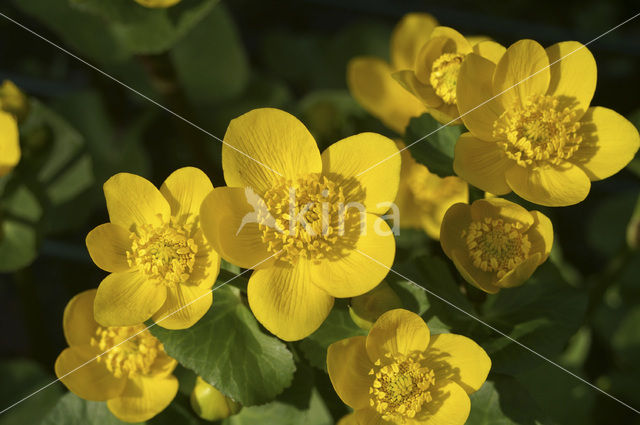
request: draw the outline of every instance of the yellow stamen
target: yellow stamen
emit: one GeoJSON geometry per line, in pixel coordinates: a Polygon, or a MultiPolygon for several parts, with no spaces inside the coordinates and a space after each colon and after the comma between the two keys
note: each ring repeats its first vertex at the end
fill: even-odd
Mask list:
{"type": "Polygon", "coordinates": [[[456,93],[458,76],[464,55],[457,53],[445,53],[433,62],[429,80],[437,95],[446,103],[451,105],[456,104],[457,98],[456,93]]]}

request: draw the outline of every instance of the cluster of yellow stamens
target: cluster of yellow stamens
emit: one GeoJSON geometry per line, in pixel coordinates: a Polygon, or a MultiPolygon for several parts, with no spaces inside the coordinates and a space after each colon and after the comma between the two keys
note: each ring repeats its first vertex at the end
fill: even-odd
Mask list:
{"type": "Polygon", "coordinates": [[[435,378],[434,371],[423,365],[425,358],[422,353],[415,352],[408,355],[386,353],[382,359],[378,359],[368,374],[373,376],[373,381],[369,391],[370,395],[370,404],[384,419],[398,423],[402,423],[408,418],[413,418],[421,409],[424,403],[428,403],[433,399],[429,389],[435,385],[435,378]]]}
{"type": "Polygon", "coordinates": [[[456,92],[457,86],[457,81],[461,65],[465,55],[457,53],[445,53],[433,62],[429,80],[436,94],[447,104],[456,104],[457,98],[456,92]]]}
{"type": "Polygon", "coordinates": [[[527,100],[522,107],[517,106],[504,112],[493,124],[493,136],[500,139],[499,145],[504,149],[508,158],[514,159],[521,167],[536,166],[546,163],[557,164],[572,157],[580,145],[582,138],[578,132],[580,128],[579,116],[577,110],[567,107],[560,109],[558,97],[545,95],[539,95],[527,100]]]}
{"type": "Polygon", "coordinates": [[[325,176],[311,174],[293,181],[284,180],[266,192],[256,207],[257,221],[262,234],[262,241],[266,243],[270,252],[279,253],[276,258],[291,263],[300,256],[316,260],[339,256],[344,248],[355,243],[360,225],[360,211],[346,203],[342,186],[325,176]]]}
{"type": "Polygon", "coordinates": [[[130,266],[138,268],[146,273],[149,278],[168,284],[180,283],[188,280],[193,269],[198,248],[197,244],[190,236],[190,229],[172,222],[159,227],[154,227],[148,224],[140,226],[135,233],[131,234],[132,243],[131,248],[127,253],[127,259],[130,266]]]}
{"type": "Polygon", "coordinates": [[[116,377],[130,377],[140,375],[148,375],[151,371],[153,364],[158,356],[164,353],[163,345],[142,325],[122,327],[103,327],[99,326],[96,330],[95,335],[90,341],[90,345],[97,348],[102,352],[112,349],[98,358],[97,362],[104,363],[107,369],[116,377]]]}
{"type": "Polygon", "coordinates": [[[531,246],[528,236],[524,234],[525,226],[519,222],[506,222],[502,219],[485,218],[484,220],[471,222],[468,228],[463,232],[463,236],[475,267],[487,272],[497,272],[497,278],[501,278],[525,260],[528,256],[531,246]]]}

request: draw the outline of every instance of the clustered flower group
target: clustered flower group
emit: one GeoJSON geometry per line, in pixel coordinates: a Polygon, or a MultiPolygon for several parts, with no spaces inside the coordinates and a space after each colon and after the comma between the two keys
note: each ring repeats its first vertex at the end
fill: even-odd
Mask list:
{"type": "MultiPolygon", "coordinates": [[[[181,168],[169,176],[159,189],[142,177],[124,173],[113,176],[103,185],[110,222],[94,228],[85,239],[94,264],[109,273],[96,289],[78,294],[66,307],[62,324],[69,347],[58,356],[55,372],[69,389],[85,399],[106,401],[111,412],[123,421],[145,421],[162,411],[175,397],[179,385],[172,373],[177,364],[143,325],[149,319],[167,329],[186,329],[196,323],[213,305],[212,287],[220,270],[221,259],[252,271],[247,288],[248,303],[256,318],[271,332],[286,341],[302,340],[322,325],[337,298],[352,298],[368,293],[383,281],[395,259],[395,238],[383,217],[395,199],[400,210],[402,227],[420,227],[437,240],[465,280],[489,294],[523,284],[549,256],[553,242],[552,222],[544,215],[495,196],[514,192],[528,201],[549,207],[576,204],[587,197],[591,181],[603,179],[621,170],[637,152],[640,138],[634,126],[611,109],[589,106],[596,86],[596,64],[589,50],[577,42],[561,42],[545,49],[533,40],[521,40],[507,48],[483,37],[466,37],[451,28],[439,26],[430,15],[410,14],[399,23],[392,35],[391,64],[370,56],[353,59],[346,74],[353,96],[369,111],[402,136],[410,118],[429,113],[442,124],[464,124],[467,130],[456,143],[453,167],[457,176],[440,178],[415,161],[401,143],[375,133],[362,133],[339,141],[321,153],[312,135],[297,118],[279,109],[256,109],[231,121],[223,141],[222,164],[227,186],[214,188],[206,174],[192,167],[181,168]],[[468,183],[487,192],[487,197],[468,204],[468,183]]],[[[470,411],[469,395],[484,385],[492,363],[482,348],[464,336],[449,334],[432,335],[421,317],[404,309],[393,309],[368,321],[369,335],[339,341],[328,347],[327,372],[340,398],[356,412],[343,423],[374,424],[464,424],[470,411]]],[[[8,173],[20,158],[16,112],[4,95],[0,99],[0,174],[8,173]]],[[[166,7],[176,1],[135,0],[144,5],[166,7]]]]}

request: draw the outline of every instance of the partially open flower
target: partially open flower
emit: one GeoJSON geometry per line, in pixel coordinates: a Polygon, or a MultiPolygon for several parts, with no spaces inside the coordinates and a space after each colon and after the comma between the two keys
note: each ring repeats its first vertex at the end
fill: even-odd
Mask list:
{"type": "Polygon", "coordinates": [[[200,418],[210,421],[216,421],[224,419],[239,412],[241,408],[240,404],[227,397],[214,387],[198,376],[193,390],[190,397],[191,406],[200,418]]]}

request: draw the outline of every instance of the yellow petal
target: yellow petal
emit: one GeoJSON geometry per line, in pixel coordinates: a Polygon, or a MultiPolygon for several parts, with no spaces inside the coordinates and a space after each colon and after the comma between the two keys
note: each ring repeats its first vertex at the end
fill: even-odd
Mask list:
{"type": "Polygon", "coordinates": [[[462,335],[450,334],[438,334],[431,337],[427,353],[427,364],[436,372],[436,382],[442,379],[454,381],[470,394],[480,389],[487,377],[491,367],[491,361],[486,352],[474,341],[462,335]]]}
{"type": "Polygon", "coordinates": [[[558,166],[542,166],[535,168],[526,168],[518,166],[514,166],[507,170],[505,175],[507,182],[513,191],[522,198],[534,203],[547,206],[564,206],[576,204],[585,199],[590,189],[590,181],[586,174],[579,167],[569,163],[565,163],[558,166]]]}
{"type": "Polygon", "coordinates": [[[359,235],[358,239],[353,249],[334,260],[312,261],[308,262],[309,272],[309,277],[314,284],[324,290],[333,297],[343,298],[357,296],[365,293],[377,286],[388,273],[393,263],[395,252],[395,237],[385,221],[373,214],[366,214],[366,223],[365,232],[359,235]]]}
{"type": "Polygon", "coordinates": [[[131,268],[127,260],[126,252],[131,249],[131,232],[120,226],[112,223],[106,223],[96,227],[90,231],[86,238],[86,245],[93,262],[102,269],[109,272],[124,272],[131,268]]]}
{"type": "Polygon", "coordinates": [[[399,134],[403,134],[411,118],[419,116],[426,111],[420,101],[408,92],[393,79],[391,75],[392,70],[386,62],[374,57],[357,57],[348,62],[347,73],[347,83],[351,94],[362,107],[371,114],[382,121],[387,126],[399,134]]]}
{"type": "Polygon", "coordinates": [[[463,233],[468,227],[472,219],[469,205],[462,203],[457,203],[450,207],[445,214],[442,223],[440,231],[440,242],[444,252],[451,259],[454,250],[466,250],[466,242],[463,233]]]}
{"type": "Polygon", "coordinates": [[[159,225],[168,221],[171,214],[169,205],[158,189],[150,182],[142,177],[127,173],[120,173],[111,177],[103,186],[107,207],[111,223],[118,225],[129,231],[134,231],[134,225],[148,224],[159,225]]]}
{"type": "Polygon", "coordinates": [[[211,289],[181,284],[178,284],[167,287],[166,301],[162,306],[153,316],[153,320],[160,326],[167,329],[185,329],[191,327],[207,313],[212,303],[212,294],[211,289]]]}
{"type": "Polygon", "coordinates": [[[506,274],[495,283],[496,286],[503,288],[509,288],[519,286],[525,283],[532,275],[541,262],[540,259],[544,256],[539,252],[532,255],[506,274]]]}
{"type": "Polygon", "coordinates": [[[272,333],[282,339],[290,341],[303,339],[315,331],[327,317],[335,300],[323,290],[315,286],[310,280],[308,268],[299,266],[287,267],[276,266],[255,271],[250,278],[247,291],[249,304],[256,318],[272,333]]]}
{"type": "Polygon", "coordinates": [[[496,279],[496,274],[494,273],[486,272],[474,266],[472,261],[470,258],[467,250],[453,249],[450,257],[458,271],[465,280],[472,285],[490,294],[495,294],[501,289],[495,285],[496,279]]]}
{"type": "Polygon", "coordinates": [[[441,124],[448,125],[458,125],[463,123],[459,118],[460,115],[456,104],[447,104],[443,103],[443,104],[436,108],[432,108],[428,107],[427,112],[432,115],[433,118],[441,124]]]}
{"type": "Polygon", "coordinates": [[[207,176],[199,169],[192,167],[184,167],[173,172],[165,181],[159,190],[168,202],[171,208],[171,214],[182,224],[195,221],[198,217],[203,199],[213,190],[213,185],[207,176]]]}
{"type": "Polygon", "coordinates": [[[397,425],[393,422],[389,421],[383,419],[380,414],[374,409],[370,407],[367,407],[362,409],[356,410],[355,414],[358,424],[363,425],[397,425]]]}
{"type": "Polygon", "coordinates": [[[332,344],[328,347],[327,356],[327,369],[333,386],[336,392],[343,402],[354,409],[359,409],[368,406],[369,392],[372,379],[368,373],[372,369],[373,365],[369,360],[365,347],[366,336],[356,336],[339,341],[332,344]]]}
{"type": "Polygon", "coordinates": [[[68,303],[65,308],[63,316],[63,329],[66,341],[71,346],[89,344],[90,340],[95,336],[95,331],[99,325],[94,319],[94,315],[93,308],[96,289],[90,289],[82,292],[74,296],[68,303]]]}
{"type": "Polygon", "coordinates": [[[606,178],[616,173],[626,166],[634,157],[640,146],[640,136],[635,126],[629,121],[614,111],[603,107],[590,107],[581,120],[582,126],[579,131],[583,139],[578,150],[570,160],[582,169],[592,181],[606,178]]]}
{"type": "MultiPolygon", "coordinates": [[[[473,45],[472,52],[484,58],[489,60],[495,64],[497,64],[502,57],[506,51],[506,48],[498,43],[490,40],[485,40],[477,43],[473,45]]],[[[491,76],[488,78],[491,79],[491,76]]]]}
{"type": "Polygon", "coordinates": [[[57,376],[68,389],[80,397],[88,400],[97,401],[102,401],[110,399],[117,396],[122,393],[126,383],[126,377],[117,378],[110,372],[106,368],[104,362],[99,362],[94,358],[100,354],[100,351],[85,346],[67,348],[59,355],[55,363],[55,371],[57,376]]]}
{"type": "Polygon", "coordinates": [[[144,322],[157,312],[164,303],[167,296],[165,285],[150,282],[141,272],[134,271],[119,273],[113,273],[106,277],[99,285],[94,302],[94,315],[97,322],[104,326],[133,326],[144,322]]]}
{"type": "Polygon", "coordinates": [[[322,153],[323,174],[333,178],[341,184],[347,203],[356,202],[361,204],[365,207],[367,212],[378,214],[386,212],[396,196],[399,183],[401,162],[400,152],[393,141],[383,136],[373,133],[363,133],[340,140],[333,144],[322,153]]]}
{"type": "Polygon", "coordinates": [[[387,312],[380,316],[372,327],[366,340],[366,350],[370,360],[373,362],[383,357],[385,353],[394,353],[407,354],[414,351],[424,352],[429,344],[430,334],[429,328],[421,317],[414,313],[403,309],[396,309],[387,312]]]}
{"type": "Polygon", "coordinates": [[[570,107],[586,112],[595,92],[597,76],[597,66],[592,54],[584,45],[575,41],[567,41],[554,44],[546,49],[550,64],[550,81],[547,94],[559,97],[560,103],[559,109],[570,107]]]}
{"type": "Polygon", "coordinates": [[[469,54],[465,58],[461,66],[458,78],[456,95],[458,108],[461,118],[465,125],[474,136],[486,141],[492,141],[497,140],[493,135],[493,124],[504,111],[500,100],[494,97],[492,85],[492,76],[496,66],[493,62],[476,54],[469,54]]]}
{"type": "Polygon", "coordinates": [[[550,219],[540,212],[535,210],[530,212],[530,213],[534,220],[534,222],[530,229],[527,231],[527,235],[532,245],[531,248],[531,252],[539,252],[542,254],[540,263],[544,262],[550,254],[553,244],[554,236],[552,223],[550,219]]]}
{"type": "Polygon", "coordinates": [[[534,219],[528,210],[517,204],[501,198],[493,197],[494,198],[481,199],[474,201],[471,207],[471,216],[473,220],[479,221],[485,218],[500,219],[510,222],[518,222],[524,225],[524,232],[534,223],[534,219]]]}
{"type": "Polygon", "coordinates": [[[415,73],[418,80],[425,84],[430,84],[430,77],[434,61],[442,55],[446,53],[452,53],[467,54],[472,52],[471,44],[466,40],[462,34],[449,27],[439,26],[434,29],[429,40],[418,53],[415,66],[415,73]]]}
{"type": "Polygon", "coordinates": [[[21,152],[19,142],[18,128],[16,120],[12,115],[2,111],[0,111],[0,176],[6,175],[19,161],[21,156],[21,152]]]}
{"type": "Polygon", "coordinates": [[[202,203],[200,217],[202,229],[208,242],[220,256],[231,263],[248,269],[269,267],[274,261],[268,258],[273,255],[268,249],[267,244],[263,243],[261,237],[262,232],[257,223],[257,211],[259,211],[259,205],[260,196],[248,188],[217,187],[209,194],[202,203]]]}
{"type": "MultiPolygon", "coordinates": [[[[419,228],[421,225],[421,220],[422,213],[416,202],[415,197],[411,189],[409,182],[417,167],[426,170],[426,167],[416,162],[412,157],[410,151],[407,149],[401,151],[401,172],[398,192],[394,202],[400,212],[400,228],[419,228]]],[[[403,149],[405,145],[401,142],[397,142],[398,149],[403,149]]]]}
{"type": "Polygon", "coordinates": [[[485,142],[475,137],[470,133],[463,133],[455,144],[453,168],[457,175],[471,184],[487,192],[497,195],[501,195],[511,192],[511,187],[506,183],[505,176],[506,171],[514,166],[515,162],[507,158],[503,150],[493,142],[485,142]]]}
{"type": "Polygon", "coordinates": [[[221,258],[213,248],[210,243],[207,242],[201,229],[194,235],[194,240],[198,246],[198,251],[195,256],[195,260],[192,271],[189,278],[189,282],[194,284],[203,288],[211,288],[217,279],[220,269],[221,258]]]}
{"type": "Polygon", "coordinates": [[[127,384],[123,392],[119,397],[112,399],[107,402],[107,406],[112,413],[119,419],[126,422],[142,422],[151,419],[162,411],[169,405],[176,395],[178,390],[178,380],[173,376],[162,379],[157,379],[145,377],[138,377],[128,380],[127,384]]]}
{"type": "Polygon", "coordinates": [[[432,15],[424,13],[409,13],[403,17],[393,30],[391,37],[391,59],[393,67],[397,70],[404,69],[413,69],[416,59],[417,54],[422,46],[427,42],[434,28],[438,25],[437,21],[432,15]]]}
{"type": "Polygon", "coordinates": [[[436,38],[441,37],[446,38],[452,41],[454,43],[450,47],[448,44],[443,53],[454,53],[466,54],[471,53],[472,47],[468,40],[460,33],[454,29],[449,27],[443,26],[437,26],[433,31],[430,38],[436,38]]]}
{"type": "Polygon", "coordinates": [[[522,106],[532,95],[544,95],[547,91],[550,79],[549,60],[546,52],[540,44],[532,40],[525,39],[517,42],[510,46],[497,64],[493,78],[493,91],[506,110],[516,106],[522,106]]]}
{"type": "Polygon", "coordinates": [[[338,421],[337,425],[359,425],[356,416],[357,415],[353,412],[344,416],[338,421]]]}
{"type": "Polygon", "coordinates": [[[433,108],[437,108],[443,105],[443,100],[438,96],[430,85],[422,83],[421,81],[417,79],[416,74],[411,70],[401,70],[393,73],[392,76],[403,88],[422,102],[426,107],[433,108]]]}
{"type": "Polygon", "coordinates": [[[465,390],[456,383],[452,381],[446,381],[441,385],[439,385],[430,392],[433,399],[432,401],[423,405],[423,408],[414,419],[415,423],[422,425],[464,425],[470,413],[470,400],[465,390]]]}
{"type": "Polygon", "coordinates": [[[284,111],[271,108],[261,108],[252,110],[231,121],[224,137],[225,144],[222,149],[222,160],[224,175],[228,186],[241,187],[250,187],[259,194],[264,193],[283,178],[294,179],[312,173],[319,173],[321,169],[320,153],[314,138],[305,126],[294,116],[284,111]]]}

